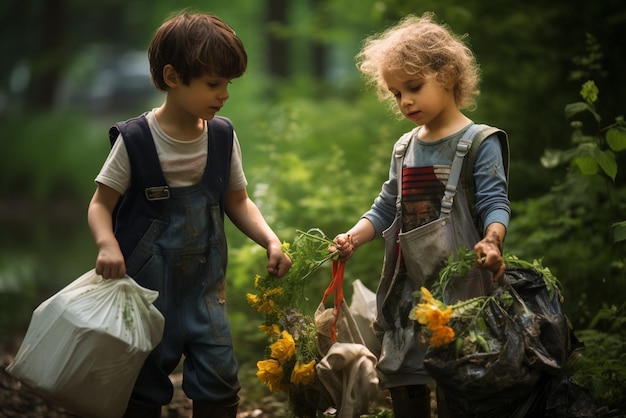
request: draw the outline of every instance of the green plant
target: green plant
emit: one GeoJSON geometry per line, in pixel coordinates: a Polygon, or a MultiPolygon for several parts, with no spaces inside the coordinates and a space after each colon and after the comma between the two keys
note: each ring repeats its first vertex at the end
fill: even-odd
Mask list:
{"type": "MultiPolygon", "coordinates": [[[[588,80],[582,86],[580,93],[583,101],[568,104],[565,108],[565,114],[568,119],[572,119],[584,113],[588,113],[592,115],[594,121],[598,125],[594,133],[588,135],[583,131],[584,125],[580,118],[572,121],[571,125],[573,129],[572,138],[575,147],[565,151],[547,151],[542,160],[542,164],[547,167],[553,167],[562,163],[568,163],[577,168],[582,175],[591,177],[598,176],[606,182],[606,188],[613,211],[618,213],[619,207],[615,194],[613,185],[618,171],[618,165],[615,154],[626,149],[626,123],[623,116],[616,117],[614,122],[604,127],[600,127],[601,117],[597,112],[595,105],[599,95],[598,88],[593,80],[588,80]]],[[[626,240],[626,220],[613,222],[614,241],[617,242],[626,240]]]]}
{"type": "Polygon", "coordinates": [[[571,364],[575,379],[591,391],[598,407],[612,410],[612,414],[617,413],[626,414],[626,326],[626,301],[620,305],[605,306],[599,310],[587,329],[576,332],[577,337],[585,344],[585,349],[576,353],[573,357],[571,364]]]}

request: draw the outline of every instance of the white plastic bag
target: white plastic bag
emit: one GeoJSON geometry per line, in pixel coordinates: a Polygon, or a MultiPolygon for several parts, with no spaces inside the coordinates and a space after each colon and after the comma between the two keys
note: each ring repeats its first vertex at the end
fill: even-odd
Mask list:
{"type": "Polygon", "coordinates": [[[373,328],[373,324],[376,318],[376,294],[370,290],[358,279],[353,281],[353,295],[350,309],[366,346],[374,355],[378,356],[381,351],[381,344],[374,332],[373,328]]]}
{"type": "Polygon", "coordinates": [[[152,304],[158,296],[158,292],[141,287],[132,278],[105,280],[92,270],[83,275],[38,306],[34,312],[23,342],[14,360],[6,369],[9,373],[44,398],[86,418],[108,418],[121,417],[125,410],[137,376],[148,354],[161,341],[165,319],[152,304]]]}

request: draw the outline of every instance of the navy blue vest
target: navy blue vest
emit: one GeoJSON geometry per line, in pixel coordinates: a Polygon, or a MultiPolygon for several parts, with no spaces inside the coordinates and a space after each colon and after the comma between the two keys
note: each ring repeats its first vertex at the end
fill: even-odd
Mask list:
{"type": "MultiPolygon", "coordinates": [[[[169,188],[163,174],[154,142],[145,114],[125,121],[116,123],[109,131],[111,147],[121,132],[130,161],[131,179],[129,188],[118,202],[113,215],[114,232],[126,261],[154,220],[167,222],[161,213],[168,203],[169,188]]],[[[227,118],[216,116],[208,122],[208,150],[206,166],[202,181],[209,190],[216,191],[220,194],[220,206],[223,218],[224,212],[224,196],[228,187],[233,139],[233,125],[227,118]]]]}

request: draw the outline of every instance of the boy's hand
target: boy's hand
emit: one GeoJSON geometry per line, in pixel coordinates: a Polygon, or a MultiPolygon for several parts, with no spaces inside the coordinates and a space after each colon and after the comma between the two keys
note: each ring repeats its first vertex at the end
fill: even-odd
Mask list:
{"type": "Polygon", "coordinates": [[[105,279],[110,279],[125,278],[126,272],[124,258],[118,245],[111,245],[107,246],[104,246],[99,249],[95,269],[96,274],[100,275],[105,279]]]}
{"type": "Polygon", "coordinates": [[[268,257],[267,270],[268,273],[273,276],[280,277],[284,276],[288,271],[292,265],[292,261],[288,255],[282,251],[282,246],[278,245],[279,246],[272,246],[268,247],[267,252],[268,257]]]}

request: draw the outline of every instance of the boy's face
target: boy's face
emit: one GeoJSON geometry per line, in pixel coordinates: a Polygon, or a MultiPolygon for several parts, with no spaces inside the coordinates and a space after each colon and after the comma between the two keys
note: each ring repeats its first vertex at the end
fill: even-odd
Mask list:
{"type": "Polygon", "coordinates": [[[231,80],[223,77],[207,75],[200,77],[191,79],[188,85],[180,84],[174,88],[168,91],[168,101],[173,99],[180,106],[190,113],[204,120],[211,120],[221,109],[229,97],[228,86],[231,80]]]}

